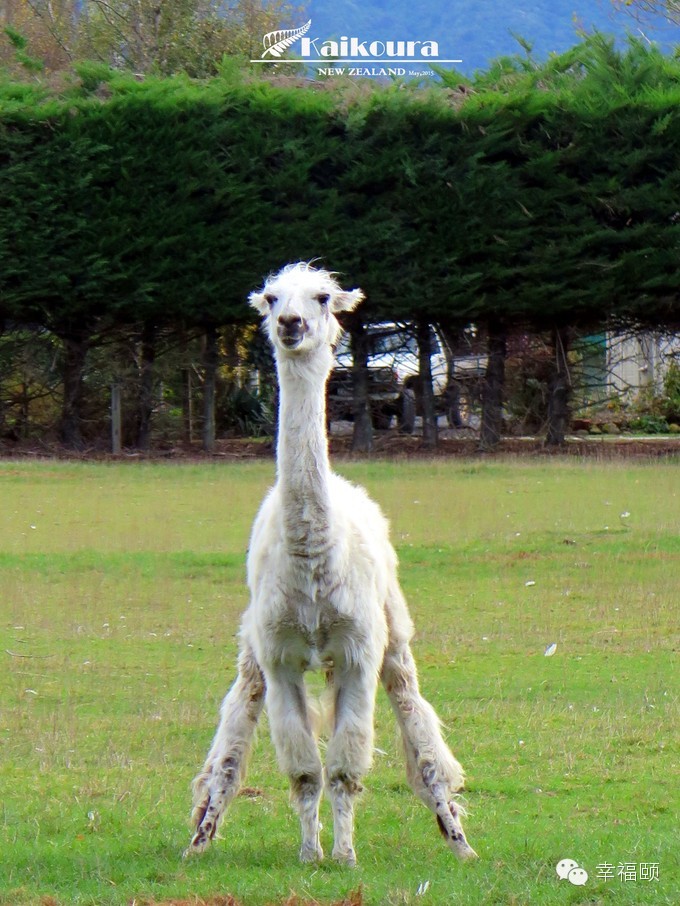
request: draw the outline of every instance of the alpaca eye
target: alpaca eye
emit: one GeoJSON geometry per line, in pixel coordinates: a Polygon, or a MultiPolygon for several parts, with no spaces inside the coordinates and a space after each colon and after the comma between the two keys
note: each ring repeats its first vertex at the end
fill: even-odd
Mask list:
{"type": "Polygon", "coordinates": [[[330,295],[326,293],[321,293],[316,296],[318,302],[322,305],[327,305],[330,299],[330,295]]]}
{"type": "Polygon", "coordinates": [[[272,306],[277,302],[277,298],[275,295],[267,293],[264,297],[266,302],[271,306],[272,306]]]}

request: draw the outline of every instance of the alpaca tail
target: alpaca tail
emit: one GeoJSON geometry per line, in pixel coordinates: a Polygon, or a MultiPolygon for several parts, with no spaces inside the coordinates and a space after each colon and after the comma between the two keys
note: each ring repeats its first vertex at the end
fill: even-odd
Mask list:
{"type": "Polygon", "coordinates": [[[335,720],[335,692],[333,682],[333,673],[330,669],[326,674],[326,685],[319,696],[309,696],[307,706],[313,735],[317,739],[331,734],[335,720]]]}

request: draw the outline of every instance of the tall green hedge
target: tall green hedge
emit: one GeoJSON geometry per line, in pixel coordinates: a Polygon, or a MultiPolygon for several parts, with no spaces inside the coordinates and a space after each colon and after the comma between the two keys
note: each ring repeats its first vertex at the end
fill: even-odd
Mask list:
{"type": "Polygon", "coordinates": [[[111,72],[84,68],[80,80],[61,94],[5,83],[0,86],[0,309],[5,318],[43,323],[58,333],[74,327],[95,331],[123,322],[142,320],[181,321],[190,325],[227,323],[247,317],[243,296],[269,271],[292,259],[317,257],[367,289],[370,316],[415,316],[456,321],[494,317],[541,326],[621,320],[665,322],[677,319],[680,156],[680,63],[636,42],[621,53],[598,37],[539,68],[510,67],[492,80],[483,74],[462,93],[437,87],[413,90],[399,86],[322,90],[317,86],[275,87],[266,83],[192,82],[185,78],[137,81],[111,72]]]}

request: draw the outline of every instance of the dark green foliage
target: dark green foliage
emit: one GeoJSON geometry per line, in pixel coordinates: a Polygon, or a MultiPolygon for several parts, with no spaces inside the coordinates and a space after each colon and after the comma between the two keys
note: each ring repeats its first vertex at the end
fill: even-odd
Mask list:
{"type": "Polygon", "coordinates": [[[599,37],[542,66],[507,60],[494,77],[484,73],[462,99],[438,90],[417,91],[381,88],[356,95],[252,84],[194,83],[185,78],[137,82],[96,64],[79,65],[80,84],[59,98],[2,85],[0,184],[3,307],[60,329],[74,322],[89,326],[151,318],[199,324],[230,322],[246,316],[243,297],[270,270],[289,260],[318,256],[368,289],[368,312],[411,318],[416,314],[461,321],[498,315],[542,327],[603,319],[666,320],[675,310],[680,177],[680,65],[634,41],[624,54],[599,37]]]}
{"type": "Polygon", "coordinates": [[[273,420],[273,413],[260,396],[238,385],[232,384],[224,387],[218,397],[217,406],[217,413],[218,429],[223,433],[233,433],[250,436],[272,435],[274,429],[273,420]]]}
{"type": "Polygon", "coordinates": [[[632,419],[629,426],[632,431],[638,432],[644,434],[667,434],[669,430],[669,424],[663,416],[651,414],[646,414],[636,418],[632,419]]]}
{"type": "Polygon", "coordinates": [[[671,362],[664,379],[664,408],[666,416],[669,421],[680,425],[680,361],[675,360],[671,362]]]}

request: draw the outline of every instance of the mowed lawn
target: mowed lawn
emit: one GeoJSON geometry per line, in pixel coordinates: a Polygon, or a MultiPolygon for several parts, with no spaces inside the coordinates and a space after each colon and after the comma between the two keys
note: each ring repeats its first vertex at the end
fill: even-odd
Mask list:
{"type": "MultiPolygon", "coordinates": [[[[272,464],[90,464],[4,462],[0,469],[0,904],[125,904],[234,897],[245,906],[283,902],[294,896],[323,905],[352,895],[365,904],[617,904],[680,904],[679,832],[680,780],[679,736],[680,467],[677,461],[642,464],[539,459],[534,461],[340,463],[339,471],[369,488],[391,519],[403,583],[418,630],[414,645],[424,692],[439,712],[452,748],[468,772],[466,830],[480,861],[460,865],[445,847],[432,817],[407,788],[395,725],[383,692],[379,692],[375,760],[357,811],[358,869],[298,864],[299,832],[263,721],[245,791],[234,803],[210,852],[198,860],[181,861],[189,837],[190,781],[201,765],[215,728],[219,704],[234,675],[238,615],[247,602],[244,565],[249,526],[274,471],[272,464]],[[582,887],[558,878],[554,867],[568,857],[590,876],[582,887]]],[[[332,820],[324,802],[322,843],[330,854],[332,820]]]]}

